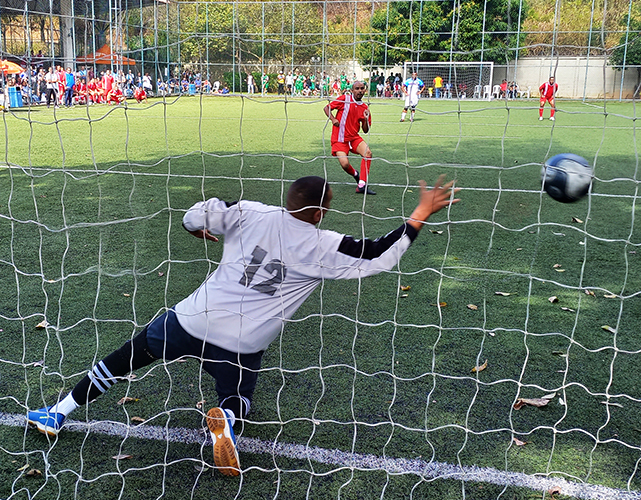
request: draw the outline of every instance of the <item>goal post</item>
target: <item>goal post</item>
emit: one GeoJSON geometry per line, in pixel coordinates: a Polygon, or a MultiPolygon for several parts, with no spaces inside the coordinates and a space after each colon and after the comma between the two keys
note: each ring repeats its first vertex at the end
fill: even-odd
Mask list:
{"type": "Polygon", "coordinates": [[[406,61],[404,65],[404,79],[409,78],[413,72],[417,73],[419,78],[424,82],[428,96],[433,97],[456,98],[472,98],[481,99],[490,95],[494,66],[494,62],[416,62],[406,61]],[[437,76],[442,77],[442,87],[437,94],[434,81],[437,76]]]}

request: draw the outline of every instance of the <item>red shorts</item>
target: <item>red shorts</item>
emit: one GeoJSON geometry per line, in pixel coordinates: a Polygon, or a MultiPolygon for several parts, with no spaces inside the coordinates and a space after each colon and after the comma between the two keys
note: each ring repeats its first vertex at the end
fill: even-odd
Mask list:
{"type": "Polygon", "coordinates": [[[332,155],[335,156],[337,152],[343,152],[348,155],[350,151],[351,152],[357,154],[357,149],[359,145],[364,141],[360,136],[351,141],[341,142],[332,142],[331,146],[332,148],[332,155]]]}
{"type": "Polygon", "coordinates": [[[553,105],[554,103],[554,97],[548,97],[550,98],[545,97],[541,97],[540,100],[540,105],[544,105],[546,101],[550,103],[550,105],[553,105]]]}

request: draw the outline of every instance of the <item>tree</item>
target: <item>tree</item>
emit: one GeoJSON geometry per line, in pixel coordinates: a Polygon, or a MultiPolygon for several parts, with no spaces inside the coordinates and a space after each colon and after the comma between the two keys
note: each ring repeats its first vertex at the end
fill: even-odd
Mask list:
{"type": "Polygon", "coordinates": [[[622,34],[619,41],[619,45],[614,48],[610,57],[610,62],[615,70],[621,70],[625,67],[636,66],[637,72],[637,82],[633,97],[640,95],[641,89],[641,7],[637,4],[633,9],[630,16],[626,16],[622,23],[626,28],[626,32],[622,34]]]}
{"type": "Polygon", "coordinates": [[[516,51],[519,14],[522,24],[526,14],[526,7],[517,0],[458,0],[454,3],[438,2],[403,2],[389,3],[384,7],[376,10],[372,18],[370,34],[363,34],[363,38],[369,42],[362,44],[358,52],[359,62],[368,67],[398,64],[408,60],[419,61],[446,61],[452,59],[456,61],[491,61],[506,62],[514,58],[516,51]]]}

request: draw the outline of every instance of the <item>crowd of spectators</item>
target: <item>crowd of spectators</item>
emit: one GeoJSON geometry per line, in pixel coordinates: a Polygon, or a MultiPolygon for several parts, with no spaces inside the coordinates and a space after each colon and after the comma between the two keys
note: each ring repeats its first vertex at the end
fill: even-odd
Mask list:
{"type": "MultiPolygon", "coordinates": [[[[134,99],[138,102],[146,101],[147,97],[162,96],[207,94],[223,95],[231,93],[225,81],[216,80],[211,82],[198,71],[185,70],[178,75],[165,80],[159,78],[154,82],[149,73],[142,73],[129,69],[114,71],[107,69],[98,72],[93,67],[85,66],[75,70],[58,66],[45,67],[41,65],[36,69],[26,71],[18,75],[9,75],[4,81],[8,88],[15,87],[25,105],[65,106],[70,107],[79,104],[119,104],[129,99],[134,99]]],[[[252,94],[259,90],[263,95],[270,92],[297,97],[325,97],[338,96],[350,91],[352,85],[357,79],[356,73],[348,77],[344,71],[334,78],[324,71],[295,71],[281,71],[271,78],[265,73],[249,74],[244,75],[247,92],[252,94]]],[[[369,87],[370,95],[382,98],[403,98],[403,81],[400,73],[390,73],[387,77],[382,73],[375,72],[365,82],[369,87]]],[[[423,97],[465,98],[468,90],[463,83],[455,87],[438,76],[431,82],[427,82],[423,90],[423,97]]],[[[503,81],[501,85],[501,97],[515,98],[518,90],[516,83],[503,81]]]]}
{"type": "Polygon", "coordinates": [[[201,77],[200,73],[184,72],[178,77],[173,77],[166,81],[159,78],[155,83],[149,73],[142,73],[131,70],[120,70],[112,72],[109,68],[99,72],[88,66],[74,70],[70,67],[65,68],[59,65],[26,70],[21,74],[5,76],[5,84],[8,91],[15,87],[15,92],[19,93],[23,104],[28,105],[42,105],[58,107],[64,106],[69,107],[79,104],[119,104],[128,99],[134,99],[138,102],[146,101],[147,97],[187,94],[194,95],[198,93],[215,93],[224,94],[229,93],[228,87],[217,82],[212,83],[201,77]]]}

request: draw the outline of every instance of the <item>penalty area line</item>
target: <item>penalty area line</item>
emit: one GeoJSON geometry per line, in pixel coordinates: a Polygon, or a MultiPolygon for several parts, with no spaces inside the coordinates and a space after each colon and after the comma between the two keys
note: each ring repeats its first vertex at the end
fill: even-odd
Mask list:
{"type": "MultiPolygon", "coordinates": [[[[502,486],[521,487],[539,491],[547,491],[553,488],[559,488],[562,495],[589,500],[641,500],[641,491],[629,491],[592,484],[569,481],[563,478],[504,471],[486,467],[466,466],[416,459],[390,458],[297,444],[266,441],[255,438],[238,437],[238,451],[243,453],[266,454],[301,460],[311,460],[319,463],[364,471],[382,471],[392,475],[413,474],[427,480],[444,479],[488,483],[502,486]]],[[[124,438],[129,437],[143,439],[201,445],[211,441],[209,435],[204,429],[166,428],[162,426],[140,425],[132,426],[122,423],[106,421],[94,421],[86,422],[66,420],[63,432],[87,432],[124,438]]],[[[25,416],[0,412],[0,425],[18,427],[23,427],[27,424],[25,416]]]]}

